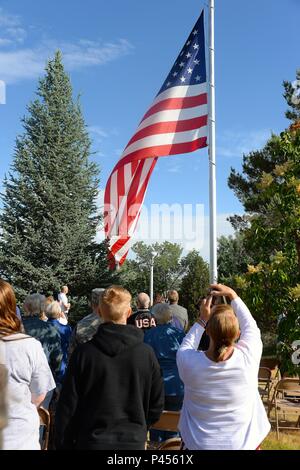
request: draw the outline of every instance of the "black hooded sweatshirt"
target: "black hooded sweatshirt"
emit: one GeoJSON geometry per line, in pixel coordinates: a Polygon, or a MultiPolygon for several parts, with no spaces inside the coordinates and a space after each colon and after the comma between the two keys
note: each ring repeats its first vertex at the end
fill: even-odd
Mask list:
{"type": "Polygon", "coordinates": [[[77,347],[73,353],[70,360],[56,410],[55,429],[55,444],[57,449],[98,449],[102,450],[143,449],[145,444],[148,427],[158,420],[163,409],[164,403],[164,395],[163,382],[159,365],[151,347],[143,343],[144,335],[142,331],[133,326],[110,323],[103,323],[99,328],[92,340],[77,347]]]}

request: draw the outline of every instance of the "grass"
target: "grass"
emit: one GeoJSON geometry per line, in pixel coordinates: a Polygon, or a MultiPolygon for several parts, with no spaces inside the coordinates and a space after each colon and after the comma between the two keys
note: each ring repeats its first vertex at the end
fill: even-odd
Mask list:
{"type": "Polygon", "coordinates": [[[280,431],[279,440],[277,439],[276,432],[271,431],[267,437],[263,442],[261,446],[262,450],[300,450],[300,431],[291,432],[293,431],[287,432],[285,431],[280,431]]]}
{"type": "MultiPolygon", "coordinates": [[[[279,441],[275,431],[271,431],[263,442],[261,446],[261,450],[300,450],[300,431],[293,431],[287,432],[282,430],[279,435],[279,441]]],[[[156,450],[158,446],[158,443],[152,442],[148,442],[148,450],[156,450]]]]}
{"type": "MultiPolygon", "coordinates": [[[[274,409],[272,409],[269,417],[272,428],[270,432],[266,438],[263,442],[261,446],[262,450],[300,450],[300,427],[299,430],[279,429],[279,439],[277,439],[277,434],[275,428],[275,413],[274,409]]],[[[281,425],[288,426],[296,426],[297,420],[297,416],[285,414],[287,415],[285,417],[286,421],[281,421],[282,415],[280,421],[281,425]]]]}

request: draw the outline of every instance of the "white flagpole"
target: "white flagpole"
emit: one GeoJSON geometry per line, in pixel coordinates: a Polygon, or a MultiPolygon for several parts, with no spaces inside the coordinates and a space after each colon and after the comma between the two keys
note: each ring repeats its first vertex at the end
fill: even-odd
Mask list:
{"type": "Polygon", "coordinates": [[[214,47],[214,18],[215,0],[209,0],[209,98],[210,96],[209,103],[209,180],[210,222],[210,282],[212,283],[217,282],[217,246],[216,217],[216,163],[215,140],[215,63],[214,56],[215,52],[214,47]]]}

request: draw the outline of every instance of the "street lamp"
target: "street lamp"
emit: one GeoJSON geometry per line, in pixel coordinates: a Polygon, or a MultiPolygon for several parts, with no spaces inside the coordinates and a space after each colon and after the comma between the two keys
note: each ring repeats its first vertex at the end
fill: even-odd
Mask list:
{"type": "Polygon", "coordinates": [[[154,259],[158,254],[157,252],[153,251],[151,256],[150,273],[150,306],[154,305],[153,304],[153,281],[154,263],[154,259]]]}

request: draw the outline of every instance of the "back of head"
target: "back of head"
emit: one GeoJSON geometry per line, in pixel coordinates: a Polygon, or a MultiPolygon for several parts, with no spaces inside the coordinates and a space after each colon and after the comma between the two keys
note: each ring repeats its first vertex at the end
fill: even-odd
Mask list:
{"type": "Polygon", "coordinates": [[[156,293],[154,297],[154,299],[153,304],[156,305],[156,304],[164,302],[164,298],[162,294],[160,293],[156,293]]]}
{"type": "Polygon", "coordinates": [[[10,284],[0,278],[0,334],[5,335],[11,334],[15,332],[20,332],[21,327],[21,323],[16,313],[16,301],[14,292],[10,284]]]}
{"type": "Polygon", "coordinates": [[[141,292],[143,293],[139,293],[137,297],[137,304],[138,308],[144,309],[148,309],[150,305],[150,298],[148,295],[148,294],[141,292]]]}
{"type": "Polygon", "coordinates": [[[206,329],[207,333],[213,341],[214,345],[214,349],[213,353],[215,362],[219,362],[223,360],[226,353],[228,347],[233,345],[235,341],[239,335],[239,323],[237,318],[231,306],[222,304],[223,305],[216,305],[210,318],[206,329]]]}
{"type": "Polygon", "coordinates": [[[160,304],[156,304],[154,311],[154,315],[157,325],[161,325],[169,323],[172,319],[172,312],[168,304],[164,303],[158,303],[160,304]]]}
{"type": "Polygon", "coordinates": [[[46,295],[45,304],[46,305],[48,305],[55,301],[54,297],[52,295],[48,295],[47,297],[46,295]]]}
{"type": "Polygon", "coordinates": [[[171,304],[178,303],[179,297],[179,295],[177,291],[175,290],[170,290],[168,293],[168,299],[170,303],[171,304]]]}
{"type": "Polygon", "coordinates": [[[36,293],[28,295],[25,299],[24,304],[24,312],[25,316],[35,316],[39,317],[40,316],[44,313],[45,307],[45,302],[46,300],[44,295],[37,293],[36,293]]]}
{"type": "Polygon", "coordinates": [[[56,319],[60,318],[61,314],[61,308],[58,302],[57,301],[53,301],[46,306],[46,314],[49,319],[56,319]]]}
{"type": "Polygon", "coordinates": [[[103,288],[94,288],[91,293],[91,306],[93,309],[99,307],[100,305],[100,301],[104,291],[106,290],[103,288]]]}
{"type": "Polygon", "coordinates": [[[131,298],[131,294],[127,290],[120,286],[113,285],[104,290],[100,300],[100,307],[103,318],[106,321],[119,322],[122,318],[126,319],[130,311],[131,298]]]}

